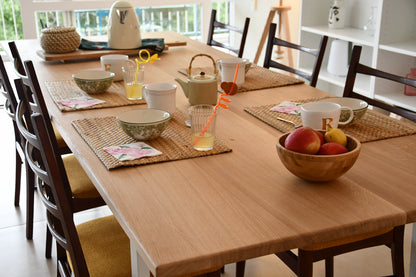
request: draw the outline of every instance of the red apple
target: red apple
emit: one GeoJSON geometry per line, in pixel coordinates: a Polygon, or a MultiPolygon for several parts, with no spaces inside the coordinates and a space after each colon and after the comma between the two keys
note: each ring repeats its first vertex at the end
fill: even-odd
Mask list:
{"type": "Polygon", "coordinates": [[[325,142],[323,133],[317,130],[315,130],[315,131],[319,137],[321,142],[321,147],[325,142]]]}
{"type": "Polygon", "coordinates": [[[315,130],[309,127],[304,126],[297,129],[288,135],[285,141],[285,148],[289,150],[305,154],[316,154],[319,150],[321,145],[321,141],[315,130]]]}
{"type": "Polygon", "coordinates": [[[339,143],[333,142],[327,142],[329,143],[324,143],[320,148],[318,155],[335,155],[344,153],[348,152],[348,149],[346,147],[339,143]]]}

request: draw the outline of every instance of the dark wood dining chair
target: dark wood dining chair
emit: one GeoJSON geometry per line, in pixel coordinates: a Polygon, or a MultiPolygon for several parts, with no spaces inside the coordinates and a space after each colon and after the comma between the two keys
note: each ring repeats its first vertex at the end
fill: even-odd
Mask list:
{"type": "MultiPolygon", "coordinates": [[[[105,205],[105,203],[84,171],[76,159],[73,154],[66,154],[63,158],[67,174],[69,179],[69,183],[72,194],[72,199],[71,204],[73,208],[74,212],[82,211],[98,207],[105,205]]],[[[15,81],[16,89],[19,97],[19,101],[27,103],[27,108],[24,114],[27,127],[30,132],[30,123],[29,116],[34,113],[39,113],[45,121],[45,125],[49,134],[53,134],[50,136],[57,141],[55,134],[41,89],[37,77],[32,61],[25,61],[24,66],[28,76],[23,76],[15,81]]],[[[35,184],[28,185],[28,197],[30,197],[32,202],[32,208],[31,212],[33,215],[33,197],[35,189],[35,184]]],[[[47,232],[46,257],[51,257],[51,236],[47,232]]],[[[33,219],[32,222],[26,222],[26,225],[33,229],[33,219]]],[[[61,150],[58,145],[57,150],[62,156],[61,150]]]]}
{"type": "MultiPolygon", "coordinates": [[[[20,196],[22,176],[22,166],[25,160],[24,151],[23,151],[25,143],[24,138],[21,136],[16,124],[15,117],[16,112],[17,108],[17,101],[15,93],[13,89],[2,58],[0,56],[0,93],[4,96],[6,100],[4,106],[6,111],[8,115],[11,119],[14,132],[15,142],[15,186],[14,205],[19,207],[20,203],[20,196]]],[[[29,183],[33,183],[33,175],[29,168],[25,166],[25,175],[29,183]]],[[[31,230],[27,230],[27,235],[30,235],[31,230]]],[[[26,216],[31,216],[31,214],[27,212],[26,216]]],[[[27,218],[26,220],[33,221],[33,219],[27,218]]]]}
{"type": "Polygon", "coordinates": [[[328,40],[328,36],[323,36],[320,43],[319,47],[315,49],[292,43],[275,37],[277,25],[275,23],[271,23],[270,26],[268,40],[266,48],[265,55],[264,63],[263,67],[268,68],[272,67],[292,73],[297,75],[309,81],[310,86],[316,87],[317,82],[323,59],[326,47],[328,40]],[[307,53],[313,55],[315,59],[315,62],[311,73],[306,72],[301,70],[290,67],[282,63],[275,61],[272,56],[274,46],[286,47],[307,53]]]}
{"type": "MultiPolygon", "coordinates": [[[[27,85],[27,74],[21,57],[15,42],[13,41],[12,41],[8,43],[10,51],[12,55],[15,73],[18,77],[22,78],[24,83],[27,85]]],[[[60,153],[63,154],[71,153],[71,151],[60,134],[52,124],[54,131],[55,135],[57,139],[60,153]]]]}
{"type": "Polygon", "coordinates": [[[250,22],[250,18],[245,18],[245,23],[243,29],[227,24],[222,23],[216,20],[216,14],[217,12],[214,8],[211,13],[211,17],[210,22],[207,43],[207,45],[220,47],[228,50],[236,54],[240,58],[242,59],[245,46],[248,30],[250,22]],[[219,40],[214,40],[214,34],[216,31],[216,29],[223,29],[241,34],[241,39],[239,48],[234,47],[218,41],[219,40]]]}
{"type": "Polygon", "coordinates": [[[71,177],[67,175],[68,170],[58,150],[56,138],[50,135],[50,129],[44,124],[50,120],[38,113],[32,113],[28,112],[28,103],[22,100],[18,105],[18,117],[17,124],[20,131],[27,141],[25,151],[28,163],[37,180],[37,191],[46,209],[48,229],[55,239],[56,243],[58,276],[131,276],[131,269],[129,240],[113,215],[88,221],[76,226],[73,221],[74,215],[79,209],[74,205],[73,193],[70,186],[71,177]],[[26,121],[25,114],[29,114],[30,124],[26,121]],[[31,126],[31,132],[27,126],[31,126]]]}
{"type": "MultiPolygon", "coordinates": [[[[278,257],[299,277],[313,277],[313,264],[318,261],[325,260],[325,277],[333,277],[334,273],[334,256],[362,249],[378,246],[388,246],[391,250],[391,256],[393,276],[398,277],[404,277],[404,261],[403,252],[404,230],[404,225],[373,232],[332,241],[310,245],[305,247],[299,248],[297,256],[293,251],[289,251],[274,253],[278,257]]],[[[243,268],[237,276],[244,277],[244,268],[245,260],[237,263],[238,267],[243,268]]]]}
{"type": "Polygon", "coordinates": [[[354,86],[357,74],[362,74],[375,77],[380,78],[394,82],[403,84],[403,89],[398,93],[403,93],[404,89],[404,85],[416,87],[416,80],[411,79],[385,72],[365,65],[360,63],[360,59],[362,48],[361,46],[355,45],[353,49],[349,68],[343,93],[343,97],[350,97],[357,98],[361,99],[365,101],[370,105],[387,111],[398,115],[413,121],[416,122],[416,112],[375,99],[367,97],[361,94],[354,92],[354,86]]]}

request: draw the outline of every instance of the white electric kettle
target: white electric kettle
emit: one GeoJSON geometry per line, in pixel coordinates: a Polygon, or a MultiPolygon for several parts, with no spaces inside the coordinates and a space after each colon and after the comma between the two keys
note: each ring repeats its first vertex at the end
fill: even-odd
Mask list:
{"type": "Polygon", "coordinates": [[[112,4],[109,18],[108,29],[108,47],[115,49],[134,49],[140,47],[142,43],[138,18],[134,8],[128,1],[117,1],[112,4]]]}

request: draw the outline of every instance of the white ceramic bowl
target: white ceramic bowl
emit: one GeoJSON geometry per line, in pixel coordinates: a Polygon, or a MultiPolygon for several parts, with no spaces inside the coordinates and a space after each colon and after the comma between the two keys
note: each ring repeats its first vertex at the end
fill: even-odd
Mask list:
{"type": "Polygon", "coordinates": [[[171,118],[170,114],[166,111],[148,108],[143,109],[139,109],[131,110],[120,113],[117,117],[118,122],[121,127],[126,134],[135,139],[141,141],[150,140],[159,137],[166,128],[171,118]]]}
{"type": "Polygon", "coordinates": [[[115,74],[111,72],[102,70],[84,70],[79,72],[72,75],[72,76],[78,87],[89,94],[95,94],[104,93],[111,85],[113,81],[115,74]]]}
{"type": "MultiPolygon", "coordinates": [[[[331,97],[329,98],[321,99],[320,101],[336,103],[342,106],[346,106],[351,108],[352,109],[354,113],[354,117],[352,121],[350,122],[354,122],[356,119],[360,119],[366,112],[368,107],[368,103],[367,102],[360,99],[345,97],[331,97]]],[[[349,111],[342,111],[340,117],[340,121],[345,121],[348,119],[349,115],[349,111]]]]}

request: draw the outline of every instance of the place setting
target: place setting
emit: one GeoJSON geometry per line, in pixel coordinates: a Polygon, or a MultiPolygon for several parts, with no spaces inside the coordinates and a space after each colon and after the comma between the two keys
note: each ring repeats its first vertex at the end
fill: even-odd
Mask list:
{"type": "MultiPolygon", "coordinates": [[[[215,60],[213,57],[205,54],[196,54],[191,60],[188,68],[179,69],[178,72],[186,76],[187,76],[187,83],[209,78],[214,85],[215,89],[220,92],[225,92],[221,87],[221,82],[231,82],[233,81],[236,65],[238,64],[240,69],[245,69],[239,71],[236,82],[238,86],[238,92],[244,92],[292,85],[303,84],[304,81],[263,67],[252,64],[248,59],[240,58],[224,58],[215,60]],[[211,59],[209,66],[202,63],[198,63],[197,66],[193,66],[194,59],[201,56],[205,56],[211,59]]],[[[182,84],[185,82],[181,79],[177,77],[175,80],[182,84]]]]}
{"type": "MultiPolygon", "coordinates": [[[[340,127],[346,134],[356,137],[361,143],[396,137],[411,135],[416,133],[416,125],[383,114],[368,108],[368,104],[364,101],[358,99],[343,97],[327,97],[329,98],[309,99],[286,101],[282,101],[281,103],[249,107],[243,109],[248,113],[280,131],[286,133],[304,125],[304,121],[306,118],[305,114],[309,113],[315,116],[328,117],[323,109],[330,109],[329,106],[335,106],[331,109],[337,110],[336,121],[337,126],[340,121],[340,127]]],[[[325,129],[320,125],[315,129],[325,129]]],[[[318,124],[322,124],[320,120],[318,124]]]]}

